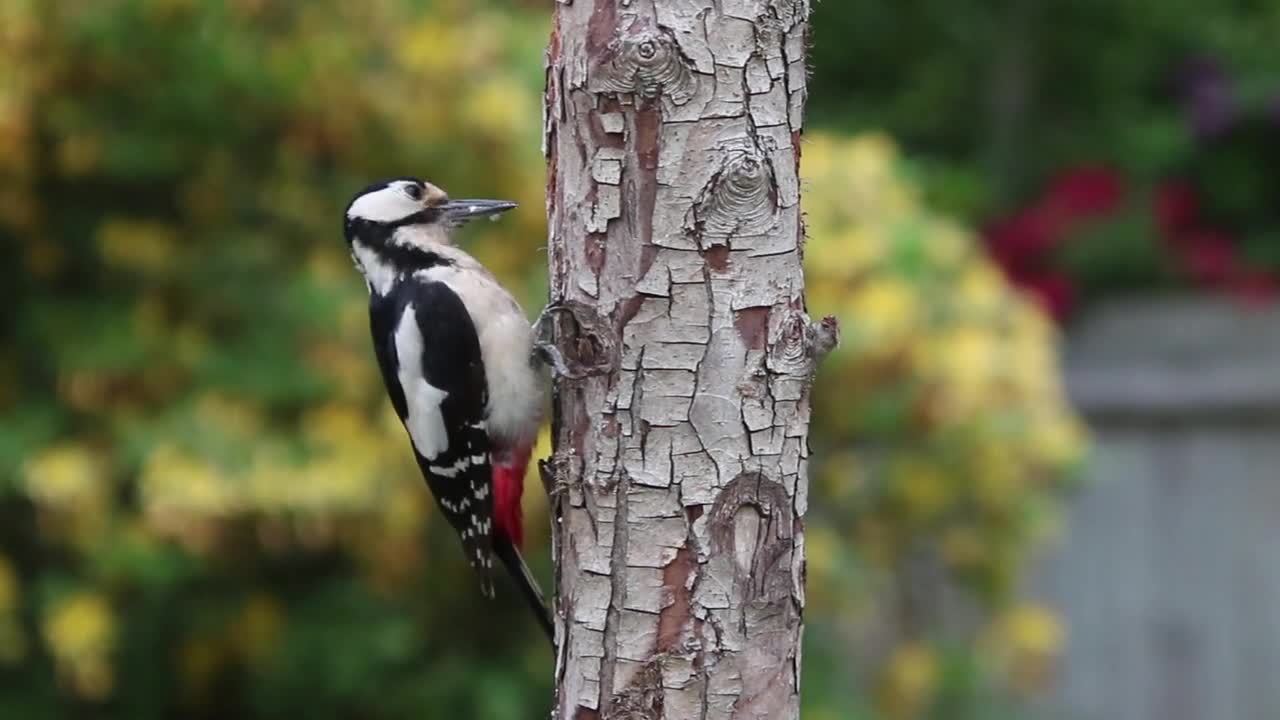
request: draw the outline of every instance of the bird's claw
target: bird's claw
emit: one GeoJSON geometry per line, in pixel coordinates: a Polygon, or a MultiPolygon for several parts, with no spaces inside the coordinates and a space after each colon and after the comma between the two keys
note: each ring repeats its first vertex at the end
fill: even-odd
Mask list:
{"type": "Polygon", "coordinates": [[[552,368],[557,375],[570,378],[580,377],[582,375],[572,370],[553,338],[555,328],[552,319],[556,312],[572,312],[569,308],[557,303],[551,303],[544,308],[533,324],[534,343],[533,347],[535,359],[552,368]]]}
{"type": "Polygon", "coordinates": [[[576,377],[576,374],[571,371],[558,347],[551,343],[547,342],[535,342],[534,349],[536,357],[542,362],[552,368],[557,375],[564,377],[576,377]]]}

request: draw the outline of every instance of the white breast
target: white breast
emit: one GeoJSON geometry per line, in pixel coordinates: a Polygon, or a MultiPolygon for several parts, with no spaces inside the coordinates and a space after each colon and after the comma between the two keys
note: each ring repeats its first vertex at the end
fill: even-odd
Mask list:
{"type": "Polygon", "coordinates": [[[445,283],[460,297],[476,325],[488,387],[488,406],[487,429],[498,450],[507,447],[530,445],[535,439],[540,425],[543,399],[541,380],[530,361],[533,343],[532,329],[523,311],[513,297],[475,260],[456,248],[448,248],[448,255],[455,265],[430,268],[416,273],[417,278],[445,283]]]}

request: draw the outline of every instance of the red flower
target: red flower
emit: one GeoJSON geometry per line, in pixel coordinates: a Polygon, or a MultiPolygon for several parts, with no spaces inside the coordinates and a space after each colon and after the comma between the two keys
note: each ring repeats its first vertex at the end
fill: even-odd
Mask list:
{"type": "Polygon", "coordinates": [[[1212,285],[1221,285],[1240,273],[1232,240],[1227,234],[1213,231],[1198,231],[1184,236],[1186,245],[1180,252],[1183,264],[1193,280],[1212,285]]]}
{"type": "Polygon", "coordinates": [[[1124,192],[1122,179],[1112,169],[1101,167],[1083,167],[1064,172],[1057,176],[1037,202],[1017,213],[992,225],[985,233],[993,254],[1006,268],[1049,259],[1048,254],[1065,239],[1067,233],[1076,221],[1093,218],[1113,212],[1120,204],[1124,192]]]}
{"type": "Polygon", "coordinates": [[[1121,203],[1124,192],[1124,181],[1114,170],[1104,167],[1081,167],[1065,171],[1058,175],[1050,186],[1041,204],[1048,210],[1062,215],[1064,220],[1071,220],[1095,217],[1113,212],[1121,203]]]}
{"type": "Polygon", "coordinates": [[[1037,212],[1036,208],[1031,208],[991,225],[985,234],[993,256],[1003,265],[1010,268],[1034,262],[1044,256],[1057,245],[1061,237],[1061,231],[1043,213],[1037,212]]]}
{"type": "Polygon", "coordinates": [[[1280,293],[1280,283],[1275,276],[1264,272],[1249,270],[1242,270],[1228,281],[1228,288],[1233,295],[1245,303],[1252,305],[1267,303],[1276,300],[1280,293]]]}
{"type": "MultiPolygon", "coordinates": [[[[1125,182],[1114,170],[1104,167],[1080,167],[1060,173],[1037,202],[988,226],[984,234],[994,260],[1002,266],[1011,283],[1025,290],[1059,322],[1067,317],[1077,302],[1076,290],[1065,270],[1055,266],[1055,249],[1070,239],[1078,224],[1114,213],[1124,202],[1125,182]]],[[[1280,299],[1280,275],[1256,271],[1245,266],[1239,258],[1234,240],[1229,234],[1200,226],[1199,201],[1193,186],[1176,178],[1158,185],[1151,200],[1154,220],[1176,264],[1185,276],[1195,284],[1227,290],[1244,301],[1259,302],[1280,299]]]]}

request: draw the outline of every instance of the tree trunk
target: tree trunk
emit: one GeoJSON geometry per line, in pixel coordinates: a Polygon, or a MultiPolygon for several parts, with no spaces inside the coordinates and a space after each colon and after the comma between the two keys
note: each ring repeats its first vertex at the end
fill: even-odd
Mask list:
{"type": "Polygon", "coordinates": [[[557,718],[797,718],[804,586],[803,517],[807,502],[806,465],[810,386],[815,359],[834,339],[834,322],[810,326],[805,310],[801,261],[802,230],[797,174],[806,74],[808,0],[560,0],[548,52],[545,143],[549,164],[550,267],[555,339],[571,372],[556,379],[554,454],[543,475],[553,485],[557,574],[557,718]]]}

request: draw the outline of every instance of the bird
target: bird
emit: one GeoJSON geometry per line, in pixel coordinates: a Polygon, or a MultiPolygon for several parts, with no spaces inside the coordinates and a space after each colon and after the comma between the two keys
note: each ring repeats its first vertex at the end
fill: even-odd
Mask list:
{"type": "Polygon", "coordinates": [[[407,434],[418,466],[443,515],[458,534],[467,561],[479,576],[482,595],[494,598],[493,557],[497,556],[538,618],[541,628],[554,643],[554,629],[541,591],[519,552],[524,538],[520,510],[523,479],[542,420],[544,396],[534,348],[534,332],[520,304],[480,262],[452,242],[455,228],[480,217],[494,220],[517,206],[509,200],[452,199],[437,186],[416,177],[400,177],[374,182],[356,194],[345,209],[344,233],[354,264],[367,284],[373,349],[388,396],[407,434]]]}

